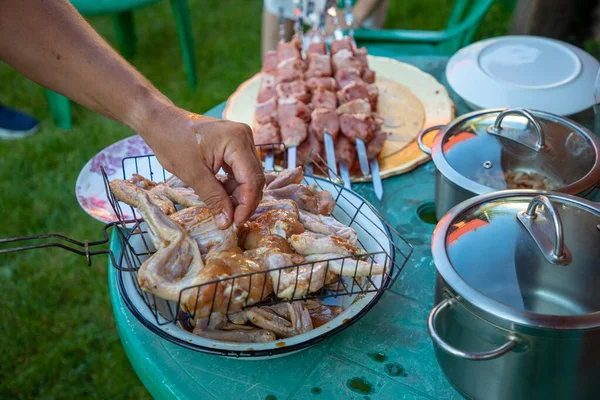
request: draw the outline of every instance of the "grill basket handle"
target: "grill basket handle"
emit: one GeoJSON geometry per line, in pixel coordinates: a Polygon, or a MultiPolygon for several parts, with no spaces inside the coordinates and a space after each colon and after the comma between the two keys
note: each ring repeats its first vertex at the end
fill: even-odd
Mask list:
{"type": "Polygon", "coordinates": [[[0,249],[0,255],[14,252],[25,251],[42,248],[57,247],[85,257],[89,266],[91,266],[91,258],[96,255],[105,254],[109,255],[114,266],[116,263],[113,253],[109,250],[97,250],[93,251],[89,248],[108,243],[109,239],[107,231],[109,227],[113,226],[115,223],[104,225],[102,232],[103,232],[103,239],[98,241],[90,242],[87,240],[80,242],[60,234],[46,234],[0,239],[0,245],[11,243],[17,244],[18,247],[13,247],[0,249]],[[49,241],[28,245],[18,246],[23,242],[44,240],[42,239],[49,239],[49,241]]]}

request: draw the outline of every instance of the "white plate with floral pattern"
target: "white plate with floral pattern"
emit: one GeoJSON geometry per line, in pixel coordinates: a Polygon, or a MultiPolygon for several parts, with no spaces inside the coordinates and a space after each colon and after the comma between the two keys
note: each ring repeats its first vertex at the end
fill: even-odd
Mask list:
{"type": "MultiPolygon", "coordinates": [[[[127,157],[146,155],[153,154],[152,150],[138,134],[119,141],[105,148],[88,161],[81,171],[76,182],[76,193],[77,199],[84,211],[96,220],[107,223],[113,222],[118,220],[108,200],[101,170],[103,166],[109,180],[123,178],[122,160],[127,157]]],[[[124,219],[132,219],[133,215],[128,207],[122,207],[124,219]]]]}

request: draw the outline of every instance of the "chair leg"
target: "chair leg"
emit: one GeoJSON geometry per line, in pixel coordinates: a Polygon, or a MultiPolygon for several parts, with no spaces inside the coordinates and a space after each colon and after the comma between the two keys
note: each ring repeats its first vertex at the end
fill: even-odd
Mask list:
{"type": "Polygon", "coordinates": [[[192,90],[195,88],[197,84],[195,50],[190,17],[188,0],[171,0],[171,5],[175,19],[180,45],[189,86],[192,90]]]}
{"type": "Polygon", "coordinates": [[[131,58],[135,55],[137,38],[136,35],[133,15],[133,11],[126,11],[114,15],[113,18],[117,39],[120,50],[123,56],[127,58],[131,58]]]}
{"type": "Polygon", "coordinates": [[[70,99],[62,95],[52,91],[46,88],[46,93],[47,99],[53,119],[56,125],[61,128],[69,131],[72,127],[72,116],[70,99]]]}

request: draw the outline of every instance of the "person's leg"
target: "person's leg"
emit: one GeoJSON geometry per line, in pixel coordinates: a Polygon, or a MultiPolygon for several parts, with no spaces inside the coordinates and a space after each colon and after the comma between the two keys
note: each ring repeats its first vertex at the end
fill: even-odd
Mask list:
{"type": "Polygon", "coordinates": [[[0,139],[18,139],[35,134],[39,128],[39,122],[31,116],[16,110],[6,107],[0,103],[0,139]]]}
{"type": "MultiPolygon", "coordinates": [[[[262,55],[264,56],[269,50],[275,50],[279,39],[279,27],[278,16],[270,12],[267,7],[263,6],[262,19],[262,55]]],[[[284,24],[286,35],[286,41],[290,40],[293,34],[293,21],[286,18],[284,24]]]]}

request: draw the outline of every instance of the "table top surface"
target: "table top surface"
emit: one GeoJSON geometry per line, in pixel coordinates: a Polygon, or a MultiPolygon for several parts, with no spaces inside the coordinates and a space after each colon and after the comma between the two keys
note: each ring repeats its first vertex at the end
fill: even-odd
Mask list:
{"type": "MultiPolygon", "coordinates": [[[[120,296],[116,284],[116,269],[109,266],[109,283],[111,299],[121,341],[136,372],[151,394],[156,398],[283,399],[457,399],[461,398],[446,379],[437,363],[426,326],[426,320],[433,305],[435,270],[430,251],[430,238],[435,226],[420,220],[416,210],[425,203],[434,203],[434,165],[430,162],[409,173],[384,180],[384,196],[382,202],[376,198],[370,184],[355,184],[352,188],[375,206],[386,220],[414,247],[414,252],[393,287],[382,296],[378,304],[358,322],[331,338],[298,353],[276,359],[259,361],[239,360],[204,354],[185,349],[160,338],[149,331],[130,313],[120,296]]],[[[410,63],[431,74],[446,86],[444,69],[448,58],[435,56],[398,57],[399,61],[410,63]]],[[[469,111],[466,105],[450,90],[459,115],[469,111]]],[[[205,114],[219,118],[224,108],[223,103],[205,114]]]]}

